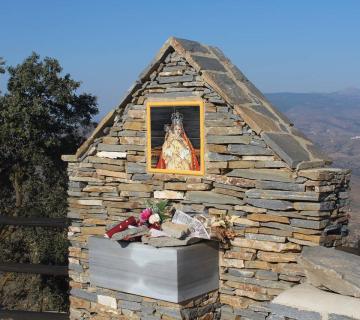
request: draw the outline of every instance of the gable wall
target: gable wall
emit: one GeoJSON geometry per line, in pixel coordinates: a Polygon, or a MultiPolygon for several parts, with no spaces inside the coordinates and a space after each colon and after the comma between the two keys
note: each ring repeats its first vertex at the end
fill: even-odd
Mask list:
{"type": "MultiPolygon", "coordinates": [[[[229,319],[242,308],[265,315],[267,309],[259,305],[275,297],[283,290],[299,282],[304,274],[296,266],[296,259],[303,245],[337,245],[341,243],[341,230],[334,236],[325,236],[323,231],[329,224],[346,224],[347,193],[349,175],[348,171],[327,169],[292,171],[267,147],[265,143],[214,90],[203,82],[202,77],[177,54],[173,52],[134,96],[124,110],[119,110],[113,125],[104,129],[104,136],[95,140],[79,161],[69,162],[69,217],[73,220],[69,230],[69,238],[71,242],[69,262],[72,292],[72,317],[77,320],[81,316],[92,318],[90,311],[110,317],[114,312],[136,319],[140,318],[145,301],[135,296],[131,309],[129,302],[115,311],[105,306],[99,312],[98,296],[107,296],[115,298],[118,306],[124,304],[121,296],[109,290],[104,292],[89,285],[87,240],[90,235],[103,235],[105,227],[139,213],[145,206],[145,200],[150,198],[169,199],[175,207],[192,214],[200,213],[212,216],[217,221],[231,221],[235,237],[230,244],[223,244],[220,253],[220,302],[224,305],[221,312],[229,319]],[[205,161],[206,175],[202,177],[146,173],[146,141],[145,102],[147,98],[185,99],[200,96],[205,102],[205,161]],[[108,152],[117,152],[120,158],[110,159],[108,152]]],[[[215,318],[214,307],[204,310],[215,318]]],[[[162,311],[150,311],[160,319],[162,311]]],[[[199,303],[196,307],[204,306],[199,303]]]]}

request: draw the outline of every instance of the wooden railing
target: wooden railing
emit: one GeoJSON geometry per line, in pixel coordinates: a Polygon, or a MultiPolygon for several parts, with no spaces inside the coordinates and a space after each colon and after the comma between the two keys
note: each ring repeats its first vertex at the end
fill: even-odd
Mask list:
{"type": "Polygon", "coordinates": [[[67,227],[67,219],[65,218],[55,218],[33,217],[18,217],[4,216],[0,216],[0,225],[7,225],[22,226],[43,227],[56,227],[63,228],[67,227]]]}
{"type": "MultiPolygon", "coordinates": [[[[68,276],[68,266],[51,265],[24,263],[0,262],[0,272],[8,272],[25,273],[47,275],[66,277],[68,276]]],[[[29,227],[42,227],[61,228],[65,228],[69,225],[66,218],[25,217],[13,217],[0,215],[0,225],[7,225],[29,227]]],[[[58,312],[38,312],[14,310],[0,310],[0,319],[23,320],[68,320],[70,316],[66,313],[58,312]]]]}
{"type": "Polygon", "coordinates": [[[13,320],[69,320],[69,316],[67,313],[51,312],[44,312],[24,311],[2,310],[0,310],[0,319],[13,320]]]}
{"type": "Polygon", "coordinates": [[[68,276],[68,266],[62,266],[50,265],[38,264],[22,263],[0,262],[0,271],[5,272],[25,273],[36,274],[48,275],[61,276],[68,276]]]}

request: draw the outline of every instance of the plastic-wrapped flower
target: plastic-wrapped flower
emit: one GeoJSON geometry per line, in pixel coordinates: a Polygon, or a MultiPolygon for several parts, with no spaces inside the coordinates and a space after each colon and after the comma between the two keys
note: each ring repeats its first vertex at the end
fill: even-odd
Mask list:
{"type": "Polygon", "coordinates": [[[149,223],[152,224],[158,223],[160,222],[160,218],[159,214],[152,214],[149,218],[149,223]]]}
{"type": "Polygon", "coordinates": [[[147,208],[143,210],[140,214],[140,221],[144,223],[145,222],[147,222],[149,218],[152,214],[152,210],[149,208],[147,208]]]}

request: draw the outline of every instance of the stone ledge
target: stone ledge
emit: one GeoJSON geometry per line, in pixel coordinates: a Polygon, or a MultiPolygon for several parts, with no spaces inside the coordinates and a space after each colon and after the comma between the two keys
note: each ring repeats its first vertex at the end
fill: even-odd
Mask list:
{"type": "Polygon", "coordinates": [[[360,299],[323,291],[310,285],[305,283],[294,287],[285,291],[275,298],[270,305],[273,314],[280,316],[293,318],[299,320],[304,320],[327,319],[331,315],[330,319],[344,319],[344,317],[348,317],[351,319],[360,319],[360,299]]]}
{"type": "Polygon", "coordinates": [[[299,265],[304,268],[308,281],[314,286],[323,288],[324,287],[340,294],[351,296],[356,298],[360,298],[360,257],[353,254],[329,248],[321,247],[315,247],[313,248],[305,248],[298,260],[299,265]]]}
{"type": "Polygon", "coordinates": [[[64,162],[78,162],[78,160],[76,156],[77,155],[62,155],[61,158],[64,162]]]}

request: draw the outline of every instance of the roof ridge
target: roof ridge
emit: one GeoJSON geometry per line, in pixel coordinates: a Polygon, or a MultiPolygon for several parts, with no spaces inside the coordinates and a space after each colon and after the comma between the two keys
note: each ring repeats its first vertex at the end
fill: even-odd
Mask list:
{"type": "Polygon", "coordinates": [[[99,124],[90,137],[75,153],[78,158],[84,154],[95,138],[101,134],[102,128],[114,120],[116,109],[120,109],[128,102],[135,91],[141,88],[143,83],[159,65],[167,54],[173,50],[185,58],[188,63],[198,71],[206,82],[232,107],[256,133],[262,136],[271,149],[293,169],[302,169],[323,166],[330,163],[329,159],[318,151],[312,142],[294,128],[292,122],[283,114],[276,109],[266,98],[247,78],[223,53],[219,48],[202,44],[195,41],[170,36],[165,42],[149,65],[141,72],[138,78],[120,102],[117,108],[109,113],[99,124]]]}

